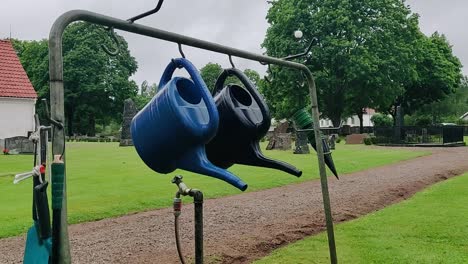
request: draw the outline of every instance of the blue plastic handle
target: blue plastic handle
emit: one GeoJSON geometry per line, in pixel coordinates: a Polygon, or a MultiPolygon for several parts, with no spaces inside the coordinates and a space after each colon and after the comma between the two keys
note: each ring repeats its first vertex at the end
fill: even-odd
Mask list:
{"type": "Polygon", "coordinates": [[[159,84],[159,87],[163,87],[170,81],[175,70],[179,68],[184,68],[189,74],[192,80],[196,86],[203,90],[202,97],[206,104],[210,119],[210,121],[207,125],[203,125],[203,128],[212,129],[216,130],[219,123],[219,116],[214,100],[210,95],[211,94],[201,76],[197,68],[188,60],[184,58],[176,58],[171,60],[171,61],[164,71],[159,84]]]}

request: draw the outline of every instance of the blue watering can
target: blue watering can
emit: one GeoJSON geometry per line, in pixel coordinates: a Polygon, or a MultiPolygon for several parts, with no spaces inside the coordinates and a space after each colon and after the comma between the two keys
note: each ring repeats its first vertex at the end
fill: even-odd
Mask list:
{"type": "Polygon", "coordinates": [[[225,69],[217,79],[213,93],[216,97],[214,98],[220,117],[220,122],[217,135],[207,144],[206,149],[209,160],[219,167],[227,168],[235,164],[240,164],[278,169],[298,177],[303,173],[293,166],[284,162],[270,159],[264,156],[260,149],[259,142],[267,133],[271,124],[271,118],[268,107],[254,85],[243,72],[234,68],[230,69],[225,69]],[[223,88],[225,82],[229,76],[233,76],[239,79],[245,88],[235,84],[229,84],[223,88]]]}
{"type": "Polygon", "coordinates": [[[187,60],[182,57],[171,61],[162,75],[159,87],[162,87],[149,103],[133,118],[131,125],[131,132],[134,145],[139,155],[146,165],[157,172],[167,174],[178,168],[214,177],[225,181],[243,191],[247,188],[247,184],[236,176],[224,169],[214,166],[208,159],[205,152],[205,146],[215,135],[218,129],[219,117],[215,104],[208,90],[197,69],[187,60]],[[172,77],[176,68],[185,68],[190,75],[192,80],[181,77],[172,77]]]}

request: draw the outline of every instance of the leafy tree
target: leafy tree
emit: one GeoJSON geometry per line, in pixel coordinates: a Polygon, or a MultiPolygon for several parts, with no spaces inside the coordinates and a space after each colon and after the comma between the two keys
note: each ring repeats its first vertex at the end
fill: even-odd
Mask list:
{"type": "Polygon", "coordinates": [[[250,69],[246,69],[245,71],[244,69],[244,74],[251,80],[253,84],[258,85],[260,80],[261,79],[259,73],[254,70],[250,69]]]}
{"type": "Polygon", "coordinates": [[[49,80],[48,69],[49,65],[48,61],[48,45],[47,40],[34,41],[29,41],[11,40],[16,51],[21,63],[38,95],[38,99],[36,106],[36,110],[39,114],[40,117],[44,117],[45,113],[41,101],[42,98],[48,98],[49,94],[49,80]]]}
{"type": "Polygon", "coordinates": [[[405,82],[405,92],[395,100],[393,109],[398,105],[404,106],[406,113],[410,114],[416,111],[425,105],[441,101],[449,95],[455,92],[459,88],[462,77],[461,70],[462,66],[458,58],[453,55],[452,49],[445,36],[435,33],[429,37],[424,36],[419,39],[415,46],[415,59],[417,63],[415,65],[415,74],[405,82]]]}
{"type": "MultiPolygon", "coordinates": [[[[273,2],[267,16],[270,26],[263,44],[269,55],[280,57],[301,52],[314,37],[317,43],[312,49],[313,58],[305,63],[314,73],[319,91],[320,107],[323,116],[330,118],[335,126],[339,126],[343,116],[348,112],[362,113],[364,107],[387,107],[403,92],[402,81],[413,74],[412,59],[412,47],[419,33],[417,15],[411,13],[410,9],[400,0],[375,1],[371,0],[356,1],[342,0],[282,0],[273,2]],[[291,33],[300,28],[305,36],[298,42],[291,33]]],[[[273,75],[272,83],[266,86],[265,94],[277,118],[289,118],[298,108],[306,106],[308,89],[303,83],[301,74],[272,67],[273,75]]]]}
{"type": "Polygon", "coordinates": [[[387,115],[376,113],[371,118],[372,123],[377,127],[390,127],[393,125],[393,121],[392,118],[387,115]]]}
{"type": "MultiPolygon", "coordinates": [[[[120,46],[120,52],[116,57],[111,57],[102,50],[101,43],[110,46],[115,45],[105,32],[102,27],[81,22],[69,26],[64,33],[63,40],[64,79],[65,95],[65,111],[69,135],[77,133],[93,136],[95,132],[96,122],[105,124],[113,120],[120,120],[123,107],[123,101],[128,98],[132,98],[137,94],[138,88],[134,81],[128,79],[137,70],[137,64],[135,58],[130,55],[127,43],[122,36],[117,35],[120,46]]],[[[49,90],[48,79],[48,51],[46,39],[41,41],[17,41],[15,46],[25,69],[34,86],[39,93],[40,99],[48,97],[49,90]]]]}
{"type": "MultiPolygon", "coordinates": [[[[200,73],[209,90],[213,91],[216,81],[221,73],[222,73],[223,69],[219,64],[210,62],[200,69],[200,73]]],[[[257,85],[258,84],[260,79],[260,75],[255,71],[251,69],[245,69],[244,73],[253,83],[257,85]]],[[[241,84],[239,80],[236,78],[231,76],[229,76],[225,83],[228,84],[228,83],[232,83],[240,85],[241,84]]]]}
{"type": "Polygon", "coordinates": [[[156,83],[150,84],[149,84],[147,80],[143,81],[140,87],[140,95],[141,95],[152,98],[157,92],[159,88],[157,84],[156,83]]]}
{"type": "Polygon", "coordinates": [[[209,90],[213,91],[216,81],[223,70],[220,64],[210,62],[200,69],[200,73],[209,90]]]}
{"type": "Polygon", "coordinates": [[[444,99],[440,101],[431,103],[424,105],[417,110],[412,113],[406,120],[411,124],[417,125],[421,123],[420,120],[424,120],[425,124],[429,119],[429,124],[446,123],[456,123],[460,122],[459,118],[468,111],[468,78],[464,77],[461,81],[459,88],[453,93],[449,95],[444,99]]]}
{"type": "Polygon", "coordinates": [[[142,109],[154,96],[157,93],[158,89],[158,84],[154,83],[150,85],[146,80],[144,81],[143,81],[140,87],[140,94],[136,95],[133,99],[138,109],[142,109]]]}

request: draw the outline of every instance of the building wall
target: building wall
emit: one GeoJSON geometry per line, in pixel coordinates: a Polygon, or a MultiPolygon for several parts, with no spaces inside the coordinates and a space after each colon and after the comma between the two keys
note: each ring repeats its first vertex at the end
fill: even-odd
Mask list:
{"type": "MultiPolygon", "coordinates": [[[[342,125],[348,125],[352,127],[356,127],[359,126],[359,119],[357,115],[350,117],[345,120],[342,121],[342,125]]],[[[371,118],[373,114],[363,114],[363,126],[373,126],[373,123],[371,122],[371,118]]],[[[320,127],[324,127],[325,128],[329,127],[333,127],[333,124],[331,120],[327,119],[320,119],[320,127]]]]}
{"type": "Polygon", "coordinates": [[[27,136],[28,132],[33,131],[34,129],[35,99],[11,98],[4,97],[0,97],[0,139],[8,138],[16,136],[27,136]]]}

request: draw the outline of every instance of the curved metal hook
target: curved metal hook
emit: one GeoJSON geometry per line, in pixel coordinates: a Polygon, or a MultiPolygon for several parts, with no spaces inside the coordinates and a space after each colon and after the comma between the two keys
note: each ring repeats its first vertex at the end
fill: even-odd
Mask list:
{"type": "Polygon", "coordinates": [[[229,61],[232,67],[232,68],[236,68],[232,60],[232,56],[231,55],[227,55],[229,56],[229,61]]]}
{"type": "Polygon", "coordinates": [[[307,49],[302,53],[297,54],[293,55],[290,55],[281,59],[285,60],[290,60],[304,56],[306,56],[310,51],[313,45],[314,44],[318,42],[318,39],[314,37],[311,41],[307,49]]]}
{"type": "Polygon", "coordinates": [[[162,5],[164,0],[159,0],[159,1],[156,7],[153,9],[131,18],[127,20],[128,22],[133,23],[137,20],[138,20],[145,17],[155,13],[159,11],[162,5]]]}
{"type": "Polygon", "coordinates": [[[178,47],[180,54],[182,58],[186,58],[184,52],[183,52],[181,43],[178,43],[178,47]]]}
{"type": "Polygon", "coordinates": [[[115,42],[116,46],[115,50],[111,51],[108,47],[103,44],[101,44],[101,47],[108,55],[113,56],[117,56],[120,52],[120,44],[115,34],[113,26],[106,29],[113,40],[115,42]]]}

